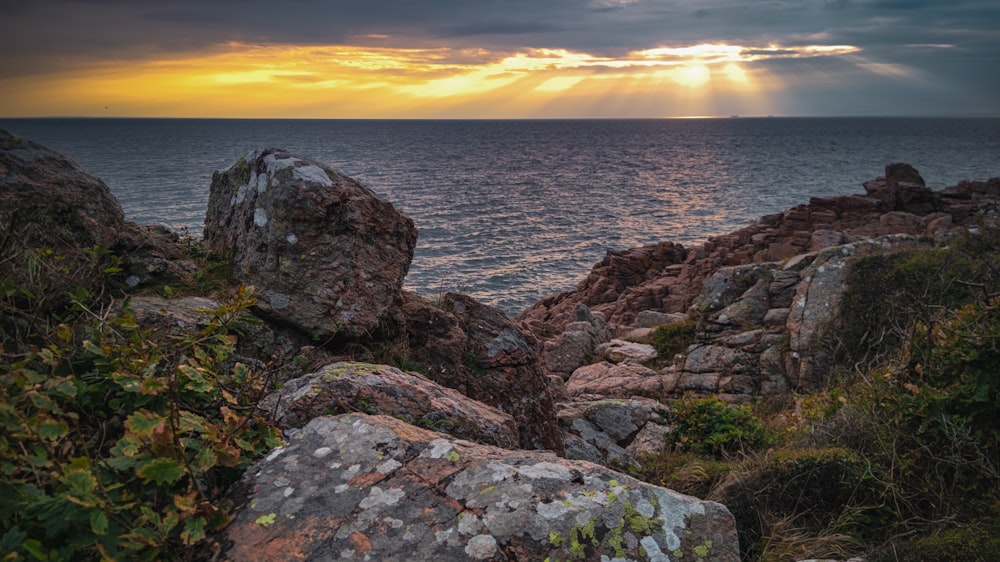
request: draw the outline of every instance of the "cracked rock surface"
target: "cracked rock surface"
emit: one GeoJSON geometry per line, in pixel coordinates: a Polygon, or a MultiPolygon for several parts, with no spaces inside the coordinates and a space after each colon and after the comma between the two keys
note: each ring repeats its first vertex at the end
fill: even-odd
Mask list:
{"type": "Polygon", "coordinates": [[[738,561],[738,549],[734,519],[724,506],[668,491],[585,461],[570,461],[542,451],[512,451],[466,441],[414,427],[391,417],[352,414],[317,418],[291,435],[289,442],[249,469],[242,483],[245,504],[225,533],[227,556],[232,560],[499,560],[693,560],[738,561]]]}

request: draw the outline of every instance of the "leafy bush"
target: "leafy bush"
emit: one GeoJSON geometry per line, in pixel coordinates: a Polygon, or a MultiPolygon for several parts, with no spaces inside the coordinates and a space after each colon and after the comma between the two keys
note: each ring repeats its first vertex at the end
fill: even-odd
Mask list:
{"type": "Polygon", "coordinates": [[[269,423],[252,412],[267,384],[259,374],[229,359],[236,337],[231,331],[254,299],[251,289],[242,288],[232,302],[211,311],[211,318],[198,333],[167,335],[141,329],[127,309],[118,314],[92,309],[94,302],[85,291],[74,296],[75,309],[47,334],[35,334],[45,341],[19,357],[6,356],[0,367],[0,552],[43,560],[97,559],[177,559],[193,556],[191,547],[228,523],[227,506],[221,500],[224,491],[250,462],[280,442],[279,434],[269,423]]]}
{"type": "Polygon", "coordinates": [[[670,361],[676,354],[684,352],[695,340],[697,322],[693,320],[658,326],[652,331],[651,342],[659,357],[666,361],[670,361]]]}
{"type": "Polygon", "coordinates": [[[687,398],[674,401],[667,418],[673,429],[668,435],[668,444],[676,449],[719,458],[730,454],[759,448],[768,444],[769,438],[762,423],[747,405],[731,405],[715,397],[711,398],[687,398]]]}

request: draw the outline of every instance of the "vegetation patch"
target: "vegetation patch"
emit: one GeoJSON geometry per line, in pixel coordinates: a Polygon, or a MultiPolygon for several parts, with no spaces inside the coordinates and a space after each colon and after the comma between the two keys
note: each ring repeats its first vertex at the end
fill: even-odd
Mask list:
{"type": "Polygon", "coordinates": [[[691,319],[681,322],[658,326],[652,332],[650,342],[656,351],[659,357],[668,362],[672,361],[674,356],[685,351],[695,340],[697,321],[691,319]]]}
{"type": "Polygon", "coordinates": [[[666,419],[673,429],[668,435],[667,445],[679,450],[719,458],[737,453],[751,451],[762,447],[769,443],[769,438],[762,423],[747,405],[731,405],[717,398],[686,398],[674,401],[671,408],[666,415],[666,419]]]}
{"type": "Polygon", "coordinates": [[[28,322],[23,342],[31,342],[27,352],[5,351],[0,367],[0,548],[8,557],[44,560],[107,559],[153,560],[191,558],[194,548],[228,523],[231,506],[224,503],[224,492],[256,458],[281,443],[279,432],[253,410],[269,385],[264,375],[229,359],[236,340],[234,325],[254,300],[252,289],[242,287],[232,301],[210,312],[211,319],[196,333],[168,335],[140,328],[127,308],[112,308],[81,288],[71,296],[73,306],[48,322],[28,322]]]}

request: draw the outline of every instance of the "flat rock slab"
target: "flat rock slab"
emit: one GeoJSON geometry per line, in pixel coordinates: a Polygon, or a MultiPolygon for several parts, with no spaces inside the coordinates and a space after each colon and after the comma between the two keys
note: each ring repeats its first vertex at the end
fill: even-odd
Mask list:
{"type": "Polygon", "coordinates": [[[544,560],[689,560],[738,561],[738,547],[734,519],[725,507],[653,486],[588,462],[567,460],[541,451],[509,451],[450,438],[412,426],[394,418],[353,414],[315,419],[289,438],[289,445],[275,450],[248,470],[241,485],[245,503],[224,535],[229,560],[544,560]]]}
{"type": "Polygon", "coordinates": [[[259,406],[270,414],[282,426],[301,427],[310,420],[330,412],[342,413],[353,410],[392,416],[412,424],[440,430],[461,438],[506,448],[517,448],[518,442],[517,425],[511,415],[465,396],[455,390],[438,385],[428,378],[416,373],[405,372],[390,366],[351,362],[338,362],[324,367],[317,372],[286,382],[278,391],[267,396],[259,406]]]}

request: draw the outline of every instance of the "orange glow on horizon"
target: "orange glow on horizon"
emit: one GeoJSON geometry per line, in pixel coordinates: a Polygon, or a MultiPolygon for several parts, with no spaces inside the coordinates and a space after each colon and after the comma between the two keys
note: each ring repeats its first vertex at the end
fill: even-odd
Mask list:
{"type": "Polygon", "coordinates": [[[860,68],[868,64],[872,72],[902,72],[861,59],[855,46],[747,46],[712,44],[654,48],[612,58],[560,49],[531,49],[514,52],[492,52],[481,49],[402,49],[347,46],[290,46],[229,43],[212,52],[191,54],[170,59],[86,63],[73,72],[0,81],[0,88],[7,93],[6,116],[51,116],[266,117],[305,118],[408,118],[609,117],[677,117],[699,115],[776,113],[783,85],[753,63],[770,58],[853,57],[860,68]]]}

